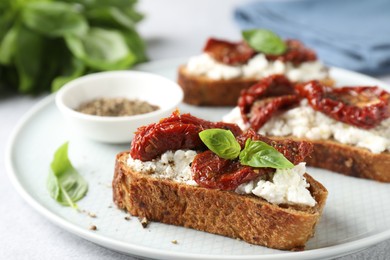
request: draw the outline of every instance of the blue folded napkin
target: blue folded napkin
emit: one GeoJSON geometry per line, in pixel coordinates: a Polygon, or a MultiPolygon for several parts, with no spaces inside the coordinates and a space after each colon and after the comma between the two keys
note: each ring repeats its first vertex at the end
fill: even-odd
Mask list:
{"type": "Polygon", "coordinates": [[[242,29],[261,28],[270,29],[284,38],[298,39],[316,51],[320,59],[329,65],[341,67],[370,74],[379,74],[390,73],[390,0],[301,0],[297,1],[267,1],[253,2],[239,7],[235,10],[234,15],[236,21],[242,29]]]}

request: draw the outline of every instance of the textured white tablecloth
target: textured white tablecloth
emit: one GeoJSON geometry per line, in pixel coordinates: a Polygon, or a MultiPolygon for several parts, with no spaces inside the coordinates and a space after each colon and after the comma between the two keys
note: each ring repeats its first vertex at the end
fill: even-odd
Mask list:
{"type": "MultiPolygon", "coordinates": [[[[0,99],[0,246],[0,259],[135,259],[101,247],[80,238],[54,225],[40,215],[20,197],[11,185],[6,175],[4,161],[6,145],[10,135],[21,116],[44,97],[8,96],[2,95],[0,99]]],[[[141,0],[139,4],[140,9],[146,14],[146,18],[139,28],[143,36],[147,40],[150,60],[169,58],[185,57],[199,53],[206,39],[211,35],[229,39],[240,39],[240,33],[232,18],[232,11],[234,6],[245,1],[233,0],[226,1],[196,0],[167,0],[161,1],[141,0]]],[[[390,240],[360,252],[339,258],[344,260],[355,259],[390,259],[390,240]]],[[[390,76],[380,78],[390,83],[390,76]]],[[[37,147],[37,151],[43,148],[37,147]]]]}

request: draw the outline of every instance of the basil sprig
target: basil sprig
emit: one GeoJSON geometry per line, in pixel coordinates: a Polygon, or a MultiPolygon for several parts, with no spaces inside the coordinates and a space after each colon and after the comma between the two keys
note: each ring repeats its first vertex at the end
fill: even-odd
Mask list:
{"type": "Polygon", "coordinates": [[[295,166],[273,147],[261,141],[254,141],[248,138],[242,151],[240,145],[230,130],[216,129],[208,129],[200,132],[199,135],[201,139],[209,149],[222,158],[227,159],[235,159],[238,157],[242,165],[247,165],[253,167],[266,167],[278,169],[288,169],[295,166]]]}
{"type": "Polygon", "coordinates": [[[220,157],[226,159],[234,159],[238,157],[241,149],[240,144],[236,140],[234,134],[230,130],[218,129],[209,129],[203,131],[199,133],[200,138],[206,146],[220,157]]]}
{"type": "Polygon", "coordinates": [[[249,30],[242,31],[242,35],[247,44],[255,50],[261,52],[265,54],[276,55],[281,55],[287,50],[287,46],[283,39],[282,39],[277,35],[273,32],[265,29],[253,29],[249,30]]]}
{"type": "Polygon", "coordinates": [[[88,184],[85,180],[76,170],[72,165],[68,157],[68,141],[61,146],[57,150],[54,155],[53,161],[52,161],[50,166],[50,170],[47,181],[47,187],[51,197],[61,204],[65,206],[70,206],[73,208],[77,209],[77,205],[76,202],[83,198],[86,194],[88,190],[88,184]]]}
{"type": "Polygon", "coordinates": [[[136,29],[136,25],[144,16],[136,10],[137,1],[133,0],[0,0],[0,91],[6,88],[28,94],[37,94],[48,90],[55,91],[62,87],[66,82],[86,74],[99,71],[128,69],[136,64],[147,60],[145,49],[146,45],[136,29]]]}
{"type": "Polygon", "coordinates": [[[253,167],[264,167],[277,168],[281,168],[285,169],[295,167],[292,163],[284,157],[284,155],[279,152],[273,147],[261,141],[252,141],[251,139],[247,139],[245,144],[245,148],[241,152],[239,156],[241,164],[246,165],[253,167]]]}

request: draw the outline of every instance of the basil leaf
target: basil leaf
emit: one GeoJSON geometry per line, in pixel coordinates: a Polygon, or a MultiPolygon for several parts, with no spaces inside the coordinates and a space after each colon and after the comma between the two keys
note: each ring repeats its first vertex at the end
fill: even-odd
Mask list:
{"type": "Polygon", "coordinates": [[[287,49],[286,43],[277,35],[271,31],[263,29],[254,29],[241,32],[244,39],[249,45],[251,47],[255,50],[264,53],[264,54],[277,55],[283,54],[287,49]]]}
{"type": "Polygon", "coordinates": [[[87,31],[88,27],[87,21],[85,19],[76,9],[73,5],[60,2],[33,2],[26,5],[22,13],[22,20],[27,27],[44,35],[51,36],[63,36],[67,34],[71,34],[82,35],[87,31]]]}
{"type": "Polygon", "coordinates": [[[59,76],[55,78],[52,82],[52,86],[51,91],[54,92],[60,89],[63,85],[72,80],[83,75],[85,71],[85,64],[80,60],[76,58],[72,57],[71,62],[64,68],[66,69],[63,74],[62,76],[59,76]]]}
{"type": "Polygon", "coordinates": [[[17,7],[17,4],[12,0],[4,0],[0,1],[0,39],[2,39],[7,32],[13,25],[18,23],[14,21],[17,20],[18,14],[18,8],[15,8],[15,4],[17,7]]]}
{"type": "Polygon", "coordinates": [[[204,144],[212,151],[220,157],[226,159],[233,159],[237,158],[239,154],[241,149],[240,145],[233,134],[230,130],[218,129],[208,129],[200,132],[199,135],[204,144]]]}
{"type": "Polygon", "coordinates": [[[11,90],[15,91],[17,86],[18,86],[18,74],[16,70],[16,68],[7,66],[0,65],[0,96],[3,96],[2,91],[5,93],[9,92],[9,90],[11,90]]]}
{"type": "Polygon", "coordinates": [[[51,197],[61,204],[65,206],[70,206],[77,209],[77,205],[76,202],[83,198],[86,194],[88,190],[88,185],[84,178],[80,175],[72,165],[68,157],[68,141],[61,146],[57,150],[54,155],[53,160],[50,165],[51,169],[48,176],[47,183],[47,188],[51,197]]]}
{"type": "Polygon", "coordinates": [[[16,0],[0,0],[0,88],[30,94],[37,94],[51,89],[55,90],[59,88],[66,82],[83,74],[100,71],[123,69],[127,69],[136,63],[147,60],[145,49],[146,45],[136,31],[136,25],[144,16],[136,11],[137,0],[16,0]],[[75,59],[79,61],[77,65],[72,64],[75,59]]]}
{"type": "Polygon", "coordinates": [[[84,6],[84,7],[88,9],[93,8],[107,7],[112,6],[120,7],[121,9],[130,7],[134,7],[132,6],[137,3],[137,0],[61,0],[63,1],[71,3],[80,4],[84,6]]]}
{"type": "Polygon", "coordinates": [[[134,30],[130,30],[122,31],[122,34],[131,52],[136,56],[137,60],[137,62],[144,62],[148,60],[148,58],[146,54],[145,43],[138,33],[134,30]]]}
{"type": "Polygon", "coordinates": [[[13,26],[5,35],[0,45],[0,63],[6,65],[10,65],[15,52],[15,48],[17,37],[18,32],[18,28],[17,26],[13,26]]]}
{"type": "Polygon", "coordinates": [[[120,9],[115,7],[103,7],[105,8],[94,9],[86,12],[86,15],[91,25],[96,26],[96,25],[117,28],[121,28],[121,27],[129,29],[133,29],[135,26],[136,21],[134,21],[120,9]]]}
{"type": "Polygon", "coordinates": [[[294,167],[294,165],[283,156],[285,155],[282,154],[273,147],[261,141],[252,141],[251,139],[247,139],[244,149],[240,152],[240,160],[241,164],[246,165],[253,167],[267,167],[279,169],[285,169],[294,167]]]}
{"type": "Polygon", "coordinates": [[[119,31],[96,28],[91,28],[85,36],[81,37],[77,37],[73,35],[68,35],[65,37],[67,45],[73,54],[75,56],[89,66],[90,68],[98,70],[116,70],[128,68],[136,62],[136,57],[129,49],[123,36],[119,31]]]}
{"type": "Polygon", "coordinates": [[[71,56],[67,48],[63,39],[59,38],[47,38],[46,36],[43,48],[44,48],[44,54],[41,58],[41,66],[42,68],[39,75],[34,87],[34,92],[38,93],[45,90],[49,86],[51,85],[54,78],[64,70],[68,69],[69,64],[69,60],[71,56]]]}
{"type": "Polygon", "coordinates": [[[137,22],[141,21],[144,17],[144,15],[138,12],[133,8],[127,8],[122,10],[132,21],[137,22]]]}
{"type": "Polygon", "coordinates": [[[39,34],[34,33],[29,29],[21,26],[18,33],[16,41],[15,52],[15,62],[16,68],[18,72],[19,78],[19,91],[23,93],[32,93],[34,90],[34,85],[38,83],[38,78],[40,74],[42,66],[42,59],[44,47],[44,38],[39,34]]]}

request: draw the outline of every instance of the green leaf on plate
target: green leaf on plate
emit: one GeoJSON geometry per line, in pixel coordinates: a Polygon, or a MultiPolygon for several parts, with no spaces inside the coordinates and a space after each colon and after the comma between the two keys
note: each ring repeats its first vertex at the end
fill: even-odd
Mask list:
{"type": "Polygon", "coordinates": [[[84,178],[80,175],[72,165],[68,157],[68,141],[61,146],[57,150],[54,155],[53,161],[52,161],[50,166],[50,170],[47,181],[47,188],[51,197],[61,204],[65,206],[70,206],[73,208],[77,209],[77,205],[76,202],[83,198],[86,194],[88,190],[88,185],[84,178]]]}
{"type": "Polygon", "coordinates": [[[252,141],[250,138],[246,141],[244,149],[241,152],[239,157],[241,164],[246,165],[253,167],[267,167],[279,169],[286,169],[294,167],[294,166],[290,161],[285,158],[283,154],[282,154],[273,147],[261,141],[252,141]]]}
{"type": "Polygon", "coordinates": [[[246,30],[241,33],[245,41],[255,50],[266,54],[275,55],[281,55],[287,50],[287,46],[285,42],[277,35],[273,32],[268,30],[262,29],[254,29],[250,30],[246,30]]]}
{"type": "Polygon", "coordinates": [[[237,158],[239,154],[241,149],[240,145],[233,134],[230,130],[218,129],[208,129],[200,132],[199,134],[200,138],[207,147],[216,154],[220,157],[226,159],[233,159],[237,158]]]}

